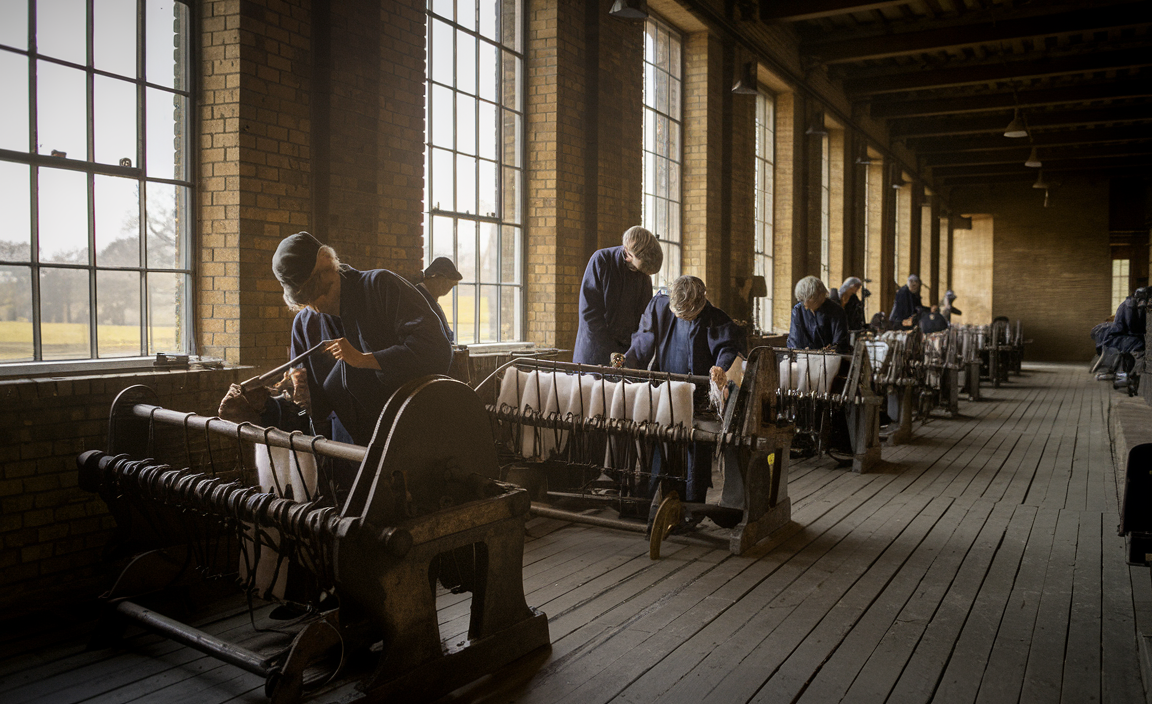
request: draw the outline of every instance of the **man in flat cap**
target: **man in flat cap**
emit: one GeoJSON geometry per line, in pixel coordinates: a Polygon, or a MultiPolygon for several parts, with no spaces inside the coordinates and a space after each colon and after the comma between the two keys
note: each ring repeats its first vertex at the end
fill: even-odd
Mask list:
{"type": "Polygon", "coordinates": [[[638,330],[641,317],[653,296],[651,276],[659,271],[663,260],[662,250],[656,236],[643,227],[633,226],[623,234],[622,245],[598,250],[591,257],[584,275],[579,295],[579,323],[573,354],[573,362],[605,366],[610,364],[612,353],[625,353],[630,347],[632,334],[638,330]]]}
{"type": "Polygon", "coordinates": [[[454,333],[447,319],[445,312],[439,304],[438,299],[449,294],[452,290],[463,277],[456,268],[453,262],[448,257],[438,257],[423,271],[421,281],[415,285],[418,291],[422,294],[441,321],[444,330],[450,342],[454,342],[454,333]]]}
{"type": "MultiPolygon", "coordinates": [[[[304,369],[290,372],[294,400],[308,405],[315,433],[338,440],[367,446],[386,400],[403,384],[419,376],[448,373],[453,351],[438,317],[414,286],[391,271],[382,269],[359,271],[340,262],[335,251],[305,231],[284,238],[273,256],[273,270],[283,289],[284,301],[296,314],[292,327],[290,356],[294,358],[326,340],[325,353],[313,354],[303,362],[304,369]]],[[[230,398],[226,397],[220,408],[223,418],[230,398]]]]}

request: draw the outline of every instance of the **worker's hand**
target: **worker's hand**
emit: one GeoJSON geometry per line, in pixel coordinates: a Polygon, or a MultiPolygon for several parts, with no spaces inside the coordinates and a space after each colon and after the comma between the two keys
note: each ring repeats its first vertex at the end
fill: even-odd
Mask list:
{"type": "Polygon", "coordinates": [[[379,364],[374,355],[360,352],[345,338],[340,338],[329,343],[325,350],[333,355],[337,360],[347,362],[351,367],[380,370],[379,364]]]}
{"type": "Polygon", "coordinates": [[[295,403],[306,410],[309,414],[311,413],[310,394],[307,379],[307,372],[304,368],[290,369],[286,374],[292,385],[291,399],[295,403]]]}
{"type": "Polygon", "coordinates": [[[902,324],[906,326],[912,326],[913,324],[913,317],[911,316],[902,321],[902,324]]]}
{"type": "Polygon", "coordinates": [[[220,418],[237,423],[247,422],[252,423],[259,423],[261,415],[270,396],[269,390],[262,386],[245,393],[239,384],[232,384],[220,403],[218,414],[220,418]]]}
{"type": "Polygon", "coordinates": [[[718,366],[711,367],[709,375],[712,382],[721,392],[722,396],[722,402],[726,402],[729,394],[727,374],[724,369],[718,366]]]}

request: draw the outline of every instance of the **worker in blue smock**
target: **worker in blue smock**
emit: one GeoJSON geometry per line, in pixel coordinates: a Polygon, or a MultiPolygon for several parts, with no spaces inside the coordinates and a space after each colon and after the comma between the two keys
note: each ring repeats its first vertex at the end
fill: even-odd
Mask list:
{"type": "MultiPolygon", "coordinates": [[[[645,310],[625,357],[625,366],[629,368],[707,376],[719,382],[738,356],[745,352],[743,331],[727,314],[707,301],[705,283],[695,276],[681,276],[672,283],[668,294],[659,294],[653,297],[645,310]]],[[[685,501],[704,502],[711,483],[711,446],[695,442],[690,455],[686,481],[685,501]]],[[[697,405],[707,404],[707,388],[697,388],[697,405]]],[[[659,475],[660,466],[653,466],[653,475],[659,475]]],[[[655,490],[655,481],[650,490],[655,490]]]]}
{"type": "MultiPolygon", "coordinates": [[[[333,249],[321,243],[309,233],[301,232],[283,239],[273,256],[273,270],[283,289],[284,300],[296,314],[292,326],[290,356],[295,357],[327,340],[324,350],[305,359],[302,368],[288,371],[292,400],[309,412],[315,433],[337,440],[368,446],[383,407],[394,391],[410,380],[427,375],[448,373],[453,353],[440,320],[412,284],[392,272],[383,269],[359,271],[341,263],[333,249]]],[[[221,405],[222,414],[246,399],[235,384],[221,405]]],[[[280,404],[268,403],[263,413],[279,410],[281,416],[289,415],[280,404]]],[[[269,394],[264,389],[260,407],[269,394]]]]}
{"type": "Polygon", "coordinates": [[[920,293],[921,285],[920,278],[915,273],[908,277],[906,285],[901,287],[897,292],[892,310],[889,316],[889,327],[893,329],[910,329],[916,326],[920,315],[928,313],[930,308],[923,306],[920,293]]]}
{"type": "Polygon", "coordinates": [[[659,272],[663,259],[662,249],[654,234],[642,227],[634,226],[624,233],[621,246],[607,248],[596,251],[588,262],[579,293],[579,321],[572,361],[583,364],[610,365],[612,353],[624,353],[629,347],[632,335],[637,329],[645,309],[652,297],[651,275],[659,272]]]}
{"type": "Polygon", "coordinates": [[[438,299],[449,294],[463,277],[449,258],[445,257],[437,257],[422,273],[420,281],[416,284],[416,288],[429,304],[430,307],[440,320],[449,342],[454,342],[454,333],[443,309],[438,303],[438,299]]]}
{"type": "Polygon", "coordinates": [[[840,305],[830,300],[828,289],[820,279],[814,276],[803,277],[796,285],[794,291],[797,302],[792,311],[790,327],[787,344],[790,349],[810,349],[814,350],[831,349],[841,353],[851,352],[846,315],[840,305]]]}

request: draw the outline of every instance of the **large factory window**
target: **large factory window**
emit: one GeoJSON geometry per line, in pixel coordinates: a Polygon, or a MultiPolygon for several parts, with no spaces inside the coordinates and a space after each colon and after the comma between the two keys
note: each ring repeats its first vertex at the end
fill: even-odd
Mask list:
{"type": "Polygon", "coordinates": [[[660,241],[664,251],[663,266],[654,279],[654,286],[667,286],[681,274],[681,225],[682,55],[680,34],[664,23],[649,15],[645,28],[643,152],[643,223],[660,241]]]}
{"type": "Polygon", "coordinates": [[[0,301],[0,363],[137,357],[158,352],[188,352],[189,342],[191,176],[189,166],[189,128],[192,112],[188,49],[189,10],[186,4],[169,0],[36,0],[5,3],[0,28],[0,92],[6,100],[0,114],[0,301]]]}
{"type": "Polygon", "coordinates": [[[523,24],[521,0],[430,0],[427,15],[427,60],[425,183],[425,263],[443,255],[451,258],[464,278],[452,292],[444,310],[456,332],[456,341],[466,343],[522,340],[523,300],[523,24]]]}
{"type": "Polygon", "coordinates": [[[767,297],[760,301],[756,309],[758,329],[771,332],[773,321],[774,244],[775,168],[775,96],[762,91],[757,95],[756,116],[756,154],[754,218],[755,222],[754,263],[755,274],[766,278],[767,297]]]}
{"type": "Polygon", "coordinates": [[[1131,292],[1129,283],[1130,271],[1130,259],[1112,259],[1112,297],[1111,310],[1115,312],[1131,292]]]}
{"type": "Polygon", "coordinates": [[[831,188],[832,184],[831,175],[832,168],[830,135],[826,132],[821,138],[821,197],[820,278],[829,286],[833,285],[831,278],[831,188]]]}

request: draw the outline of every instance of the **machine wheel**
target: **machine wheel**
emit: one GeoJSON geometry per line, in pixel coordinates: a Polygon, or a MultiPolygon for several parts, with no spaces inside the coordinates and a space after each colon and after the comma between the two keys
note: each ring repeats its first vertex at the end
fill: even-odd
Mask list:
{"type": "Polygon", "coordinates": [[[651,528],[650,539],[650,559],[655,560],[659,559],[661,543],[675,527],[679,525],[683,514],[683,507],[676,491],[670,491],[668,495],[663,499],[658,508],[651,528]]]}

